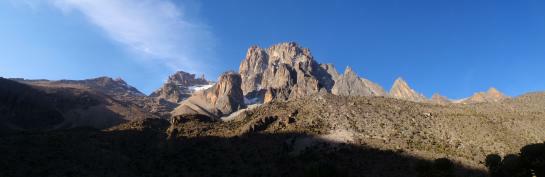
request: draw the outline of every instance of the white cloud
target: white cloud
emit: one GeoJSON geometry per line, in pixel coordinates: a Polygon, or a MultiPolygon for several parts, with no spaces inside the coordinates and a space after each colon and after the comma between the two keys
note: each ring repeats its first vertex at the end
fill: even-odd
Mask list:
{"type": "Polygon", "coordinates": [[[202,71],[202,64],[212,58],[211,53],[215,43],[212,35],[205,25],[199,23],[194,19],[189,19],[183,8],[181,3],[174,4],[173,2],[166,0],[48,0],[50,4],[68,14],[81,13],[93,24],[100,28],[105,32],[114,40],[126,46],[130,49],[146,56],[145,58],[152,58],[174,69],[180,69],[192,72],[202,71]]]}

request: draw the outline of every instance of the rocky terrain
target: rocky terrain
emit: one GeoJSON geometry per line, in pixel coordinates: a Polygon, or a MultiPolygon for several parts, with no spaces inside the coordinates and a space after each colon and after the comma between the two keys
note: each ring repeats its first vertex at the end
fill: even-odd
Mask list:
{"type": "Polygon", "coordinates": [[[170,122],[160,119],[147,119],[134,121],[101,131],[86,129],[80,129],[43,133],[31,133],[0,137],[0,152],[4,158],[0,162],[0,175],[5,176],[143,176],[488,176],[486,162],[489,157],[502,156],[517,156],[519,150],[529,144],[542,143],[545,136],[541,127],[545,126],[543,105],[545,93],[535,93],[495,103],[437,105],[426,103],[419,103],[384,97],[357,97],[337,96],[325,93],[288,101],[273,101],[248,111],[229,121],[199,119],[193,115],[173,117],[170,122]],[[47,159],[49,163],[38,165],[33,162],[43,162],[47,159]],[[59,168],[70,163],[72,168],[59,168]],[[31,167],[30,170],[21,170],[23,166],[31,167]]]}
{"type": "Polygon", "coordinates": [[[529,176],[542,173],[545,151],[543,143],[545,139],[545,93],[537,92],[511,98],[492,88],[485,92],[479,92],[466,99],[453,100],[436,93],[429,99],[410,87],[405,80],[397,78],[388,93],[379,85],[358,75],[348,66],[341,76],[332,64],[319,64],[308,50],[291,41],[266,48],[250,46],[238,72],[224,72],[214,84],[201,77],[181,71],[170,76],[163,86],[149,96],[142,93],[122,80],[105,77],[78,81],[68,80],[52,81],[46,80],[0,79],[0,157],[0,176],[369,176],[373,177],[394,176],[434,177],[445,176],[529,176]]]}

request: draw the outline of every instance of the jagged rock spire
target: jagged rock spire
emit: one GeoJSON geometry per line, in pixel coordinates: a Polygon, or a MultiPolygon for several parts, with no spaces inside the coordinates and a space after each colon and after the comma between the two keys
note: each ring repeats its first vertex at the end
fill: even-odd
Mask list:
{"type": "Polygon", "coordinates": [[[296,43],[292,42],[287,42],[275,45],[265,49],[255,46],[249,48],[245,58],[239,67],[242,80],[242,89],[244,94],[251,97],[259,97],[263,98],[265,93],[272,89],[277,90],[282,90],[283,98],[296,98],[315,93],[317,93],[322,89],[327,89],[331,88],[334,82],[331,76],[325,78],[323,74],[328,74],[313,58],[309,49],[303,48],[296,43]]]}
{"type": "Polygon", "coordinates": [[[347,66],[342,76],[340,76],[333,87],[331,92],[336,95],[351,96],[384,96],[385,94],[384,90],[379,85],[372,82],[366,79],[360,77],[353,71],[351,67],[347,66]]]}
{"type": "Polygon", "coordinates": [[[421,102],[426,100],[425,96],[417,92],[411,88],[403,78],[399,77],[395,80],[395,81],[391,89],[389,94],[391,97],[405,100],[417,102],[421,102]]]}

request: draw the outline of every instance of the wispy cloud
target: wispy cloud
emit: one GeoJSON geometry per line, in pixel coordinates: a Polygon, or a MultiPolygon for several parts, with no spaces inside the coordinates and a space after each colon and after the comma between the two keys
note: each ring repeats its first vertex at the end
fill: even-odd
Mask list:
{"type": "Polygon", "coordinates": [[[145,56],[144,58],[151,58],[171,68],[197,72],[207,60],[212,58],[211,53],[215,44],[213,36],[206,25],[202,24],[198,20],[189,18],[187,12],[183,7],[184,3],[180,2],[174,3],[168,0],[48,0],[47,3],[61,10],[68,15],[80,13],[90,22],[103,30],[112,39],[145,56]]]}

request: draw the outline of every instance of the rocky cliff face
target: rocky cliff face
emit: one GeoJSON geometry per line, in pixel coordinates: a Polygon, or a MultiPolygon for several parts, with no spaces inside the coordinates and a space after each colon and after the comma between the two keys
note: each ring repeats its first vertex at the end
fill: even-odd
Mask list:
{"type": "MultiPolygon", "coordinates": [[[[328,75],[333,81],[337,81],[340,77],[340,74],[338,72],[335,68],[333,64],[322,64],[319,66],[323,69],[322,70],[326,72],[328,74],[324,74],[324,80],[328,80],[328,75]]],[[[335,84],[333,83],[329,84],[332,86],[335,84]]]]}
{"type": "Polygon", "coordinates": [[[386,94],[382,87],[366,79],[361,78],[349,67],[347,67],[343,75],[338,77],[331,91],[332,94],[346,96],[385,96],[386,94]]]}
{"type": "Polygon", "coordinates": [[[191,96],[196,90],[195,88],[206,88],[206,86],[210,84],[202,75],[200,78],[196,78],[194,74],[186,73],[188,72],[179,71],[172,75],[171,75],[162,87],[152,93],[150,96],[158,99],[162,99],[176,104],[191,96]]]}
{"type": "Polygon", "coordinates": [[[242,79],[242,83],[241,88],[245,95],[253,91],[260,90],[262,81],[263,73],[268,66],[268,54],[265,49],[263,49],[257,46],[251,46],[248,50],[245,58],[240,65],[239,70],[242,79]]]}
{"type": "Polygon", "coordinates": [[[222,74],[218,80],[218,82],[212,87],[208,89],[196,92],[190,97],[182,102],[172,113],[173,117],[194,116],[196,115],[201,116],[205,116],[214,120],[218,119],[223,116],[225,116],[244,107],[244,99],[241,87],[242,80],[240,75],[232,72],[222,74]]]}
{"type": "Polygon", "coordinates": [[[245,58],[240,65],[240,72],[242,79],[242,89],[244,94],[249,97],[260,97],[262,100],[266,93],[269,100],[276,99],[293,99],[320,92],[321,88],[329,92],[333,86],[335,77],[339,77],[332,65],[321,65],[315,61],[309,49],[300,47],[298,44],[291,42],[275,45],[267,49],[264,49],[254,46],[249,49],[245,58]],[[280,94],[272,94],[274,93],[282,93],[280,94]]]}
{"type": "Polygon", "coordinates": [[[421,102],[426,101],[426,97],[412,89],[406,82],[406,81],[401,78],[398,78],[394,83],[390,91],[389,96],[390,96],[394,98],[405,100],[417,102],[421,102]]]}
{"type": "Polygon", "coordinates": [[[480,92],[476,93],[472,96],[461,102],[466,104],[470,103],[474,103],[491,102],[498,102],[509,98],[495,88],[491,87],[487,92],[480,92]]]}

